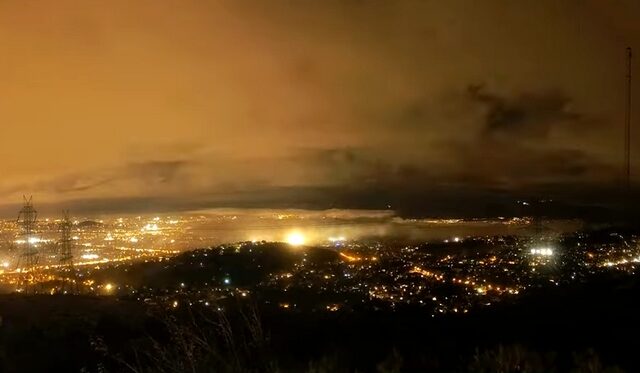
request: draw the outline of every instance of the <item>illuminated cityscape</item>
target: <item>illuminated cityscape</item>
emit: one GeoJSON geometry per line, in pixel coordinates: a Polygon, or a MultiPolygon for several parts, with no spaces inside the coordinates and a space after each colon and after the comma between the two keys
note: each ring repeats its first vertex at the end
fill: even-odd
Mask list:
{"type": "MultiPolygon", "coordinates": [[[[615,234],[605,243],[593,243],[590,235],[577,234],[564,237],[553,248],[531,248],[534,243],[530,237],[516,237],[512,236],[453,238],[448,242],[427,242],[411,245],[371,240],[359,241],[330,237],[323,245],[302,247],[298,236],[283,244],[264,242],[243,242],[198,250],[183,254],[176,259],[165,257],[167,264],[181,263],[187,274],[184,278],[176,278],[167,296],[167,289],[150,290],[147,286],[138,287],[125,281],[113,293],[130,297],[129,292],[135,292],[135,299],[162,303],[171,307],[181,304],[219,304],[218,299],[268,294],[273,298],[258,296],[266,302],[288,310],[316,311],[325,309],[329,311],[373,309],[415,306],[429,311],[432,316],[449,313],[464,313],[502,301],[508,301],[532,289],[572,284],[603,272],[617,271],[633,275],[640,264],[640,249],[637,236],[623,237],[615,234]],[[260,271],[261,262],[269,249],[294,258],[289,265],[251,281],[236,279],[219,270],[224,268],[231,273],[239,271],[225,262],[232,262],[235,255],[247,273],[253,270],[260,271]],[[215,274],[207,281],[195,280],[199,271],[215,274]]],[[[129,271],[135,270],[136,266],[131,264],[129,271]]],[[[123,274],[114,271],[116,278],[123,274]]]]}
{"type": "Polygon", "coordinates": [[[37,219],[26,235],[17,222],[3,221],[2,235],[5,239],[0,282],[3,292],[68,293],[123,297],[173,308],[183,305],[219,305],[224,298],[252,297],[287,311],[308,311],[353,312],[366,309],[422,308],[432,316],[454,313],[464,313],[514,299],[532,289],[571,284],[603,272],[615,271],[634,274],[640,263],[639,235],[624,233],[588,233],[577,231],[538,233],[532,218],[463,221],[446,219],[414,220],[401,221],[387,214],[375,216],[371,221],[355,223],[345,219],[349,212],[336,211],[309,213],[302,211],[281,212],[264,210],[243,216],[223,211],[155,216],[126,216],[92,220],[69,219],[67,231],[60,229],[65,219],[37,219]],[[520,234],[481,235],[459,235],[422,240],[392,235],[388,229],[382,237],[370,234],[384,224],[399,230],[432,230],[443,226],[462,233],[469,230],[464,224],[478,224],[507,232],[514,229],[520,234]],[[228,235],[281,237],[273,242],[261,239],[216,245],[216,237],[228,235]],[[155,275],[168,285],[157,288],[132,274],[146,271],[153,266],[155,275]],[[26,245],[39,254],[39,262],[29,265],[21,261],[26,245]],[[346,226],[361,237],[337,235],[319,238],[322,231],[344,232],[346,226]],[[64,259],[57,248],[66,236],[71,248],[64,259]],[[247,221],[261,226],[244,226],[247,221]],[[241,273],[239,279],[229,273],[241,273]]]}
{"type": "Polygon", "coordinates": [[[639,373],[640,323],[640,166],[637,83],[640,41],[640,0],[505,0],[251,0],[157,1],[1,0],[0,15],[0,372],[159,373],[639,373]]]}

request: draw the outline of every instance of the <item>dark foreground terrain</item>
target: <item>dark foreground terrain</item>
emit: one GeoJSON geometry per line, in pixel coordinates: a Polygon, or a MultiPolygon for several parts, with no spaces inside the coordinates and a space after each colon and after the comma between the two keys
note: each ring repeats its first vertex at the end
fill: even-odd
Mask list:
{"type": "Polygon", "coordinates": [[[111,297],[7,295],[0,297],[0,368],[2,372],[57,371],[117,372],[122,371],[171,371],[370,372],[432,371],[448,372],[640,372],[640,362],[637,358],[640,307],[637,301],[640,290],[640,279],[636,277],[610,275],[591,279],[585,283],[562,288],[541,289],[510,304],[491,307],[462,316],[428,317],[418,310],[400,309],[393,312],[297,313],[258,308],[250,299],[228,300],[223,313],[196,307],[180,307],[174,310],[159,309],[139,302],[119,300],[111,297]]]}

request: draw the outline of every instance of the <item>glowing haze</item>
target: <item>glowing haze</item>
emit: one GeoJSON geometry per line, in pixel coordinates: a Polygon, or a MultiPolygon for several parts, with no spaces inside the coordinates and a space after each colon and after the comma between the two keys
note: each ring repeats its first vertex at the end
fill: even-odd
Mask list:
{"type": "Polygon", "coordinates": [[[640,50],[640,4],[635,1],[604,2],[592,1],[331,1],[21,1],[0,2],[0,152],[3,158],[0,204],[19,203],[21,194],[35,194],[37,202],[56,209],[60,206],[89,211],[169,210],[214,207],[314,207],[399,208],[412,205],[416,195],[424,212],[448,210],[436,201],[474,199],[499,203],[505,195],[562,189],[578,184],[594,188],[611,187],[619,173],[624,84],[624,49],[628,44],[640,50]]]}

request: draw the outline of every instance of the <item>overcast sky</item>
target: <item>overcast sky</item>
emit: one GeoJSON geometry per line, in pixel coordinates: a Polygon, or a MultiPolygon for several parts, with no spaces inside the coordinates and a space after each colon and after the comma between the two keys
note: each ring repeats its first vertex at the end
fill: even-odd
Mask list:
{"type": "MultiPolygon", "coordinates": [[[[0,151],[1,157],[0,204],[20,204],[21,194],[33,194],[36,203],[99,211],[164,210],[221,206],[353,207],[383,208],[388,204],[410,204],[417,197],[426,212],[440,201],[502,201],[513,196],[582,189],[615,188],[621,173],[626,45],[635,46],[640,60],[640,1],[370,1],[362,0],[282,1],[278,0],[214,1],[31,1],[0,1],[0,151]]],[[[640,119],[640,98],[634,106],[636,122],[640,119]]],[[[640,149],[635,168],[640,178],[640,149]]]]}

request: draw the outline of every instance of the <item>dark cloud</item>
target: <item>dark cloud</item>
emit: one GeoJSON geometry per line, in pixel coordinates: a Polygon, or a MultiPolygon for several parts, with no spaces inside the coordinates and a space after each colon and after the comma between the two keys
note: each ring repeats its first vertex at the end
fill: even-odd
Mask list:
{"type": "Polygon", "coordinates": [[[548,136],[554,125],[562,125],[568,123],[574,123],[582,121],[583,117],[570,109],[571,99],[557,89],[545,92],[529,93],[520,94],[513,97],[507,97],[488,92],[484,85],[470,85],[467,90],[469,98],[473,101],[483,105],[486,111],[484,119],[483,128],[485,134],[490,136],[495,135],[538,137],[544,138],[548,136]]]}
{"type": "Polygon", "coordinates": [[[68,193],[88,191],[95,188],[105,185],[114,180],[114,176],[105,176],[101,177],[97,175],[67,175],[48,182],[45,185],[41,184],[35,188],[45,188],[49,187],[59,193],[68,193]]]}
{"type": "Polygon", "coordinates": [[[153,161],[135,162],[128,165],[126,169],[128,176],[142,179],[142,181],[152,183],[150,184],[163,183],[170,183],[176,181],[177,178],[181,176],[180,172],[186,168],[189,162],[185,160],[166,160],[164,161],[153,161]]]}
{"type": "Polygon", "coordinates": [[[623,64],[623,47],[640,43],[636,2],[628,0],[613,2],[543,0],[523,2],[487,1],[350,1],[232,0],[163,2],[113,0],[106,3],[60,0],[55,3],[37,0],[26,5],[21,2],[3,2],[0,21],[0,79],[0,109],[4,124],[0,147],[5,162],[0,187],[0,203],[19,201],[23,193],[34,193],[37,201],[103,209],[118,208],[123,210],[223,206],[341,206],[345,207],[422,206],[426,212],[444,211],[447,204],[474,209],[473,199],[500,201],[545,184],[546,192],[568,185],[603,186],[616,178],[622,120],[623,64]],[[466,87],[469,82],[488,82],[484,85],[466,87]]]}
{"type": "Polygon", "coordinates": [[[401,191],[408,186],[417,184],[424,185],[428,180],[433,181],[427,168],[417,160],[413,163],[398,162],[391,157],[384,157],[378,149],[372,148],[335,148],[333,149],[306,149],[295,162],[301,162],[303,167],[310,167],[324,175],[320,178],[326,181],[325,185],[333,185],[337,184],[343,186],[357,185],[363,187],[395,186],[401,191]]]}
{"type": "Polygon", "coordinates": [[[168,185],[189,182],[189,176],[185,174],[185,169],[190,165],[190,161],[181,160],[148,161],[141,161],[131,162],[121,166],[107,169],[93,170],[82,173],[74,173],[48,179],[29,185],[23,185],[21,190],[28,190],[35,194],[53,192],[65,195],[91,194],[114,188],[123,188],[132,190],[141,189],[152,195],[156,194],[168,185]]]}
{"type": "Polygon", "coordinates": [[[574,183],[580,181],[592,185],[602,183],[608,183],[616,179],[617,169],[582,150],[557,148],[529,144],[513,141],[489,139],[480,139],[475,142],[464,143],[460,142],[451,142],[446,145],[453,157],[452,162],[456,168],[451,169],[448,179],[465,184],[500,188],[507,191],[514,192],[524,189],[536,189],[536,187],[553,181],[557,183],[574,183]]]}

